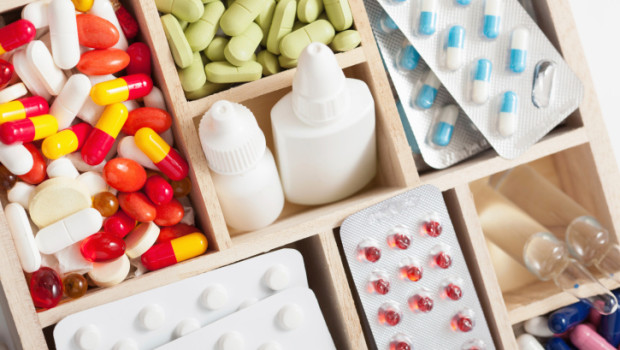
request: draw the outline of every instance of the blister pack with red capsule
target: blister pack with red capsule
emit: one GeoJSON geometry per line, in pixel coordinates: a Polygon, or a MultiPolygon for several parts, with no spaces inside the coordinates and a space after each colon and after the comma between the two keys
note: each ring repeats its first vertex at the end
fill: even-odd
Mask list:
{"type": "Polygon", "coordinates": [[[487,350],[495,348],[489,329],[441,193],[436,187],[425,185],[377,204],[348,217],[344,222],[340,231],[343,247],[352,276],[377,348],[381,350],[440,349],[487,350]]]}

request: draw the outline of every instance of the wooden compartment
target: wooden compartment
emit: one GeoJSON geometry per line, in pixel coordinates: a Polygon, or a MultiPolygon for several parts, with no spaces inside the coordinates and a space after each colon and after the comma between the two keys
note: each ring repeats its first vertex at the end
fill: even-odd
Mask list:
{"type": "MultiPolygon", "coordinates": [[[[196,101],[188,102],[184,97],[153,0],[124,0],[124,4],[137,16],[145,43],[152,49],[155,82],[162,88],[170,110],[173,114],[176,145],[191,163],[190,174],[194,187],[191,197],[203,229],[210,234],[210,254],[126,281],[116,287],[95,290],[84,297],[38,313],[34,309],[4,216],[0,214],[0,277],[23,349],[46,349],[42,329],[53,325],[67,315],[179,280],[274,249],[291,244],[304,254],[311,286],[315,289],[332,335],[339,349],[368,349],[362,333],[358,313],[351,298],[351,292],[332,231],[350,214],[421,184],[433,184],[442,190],[497,347],[507,349],[517,349],[511,324],[572,301],[567,296],[543,282],[502,295],[485,243],[469,186],[472,182],[519,165],[545,158],[539,165],[553,160],[553,168],[565,190],[590,210],[616,235],[620,232],[620,174],[611,152],[611,148],[567,0],[549,0],[533,1],[540,25],[585,85],[585,96],[580,108],[561,125],[517,159],[506,160],[489,151],[447,169],[428,172],[418,175],[400,123],[390,88],[370,28],[362,0],[349,0],[353,12],[355,25],[362,37],[362,46],[347,53],[338,54],[337,59],[347,76],[364,80],[368,83],[376,102],[379,161],[378,177],[369,186],[350,198],[321,207],[303,207],[287,204],[285,211],[275,223],[264,229],[243,233],[229,231],[223,217],[199,141],[196,126],[203,113],[217,100],[224,99],[245,104],[255,113],[271,147],[269,111],[275,101],[289,91],[295,73],[294,69],[232,88],[196,101]]],[[[2,0],[0,4],[0,13],[22,6],[34,0],[2,0]]]]}

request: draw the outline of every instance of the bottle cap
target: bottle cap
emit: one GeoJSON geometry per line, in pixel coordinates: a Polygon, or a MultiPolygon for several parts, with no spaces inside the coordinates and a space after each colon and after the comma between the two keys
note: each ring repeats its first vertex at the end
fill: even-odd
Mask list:
{"type": "Polygon", "coordinates": [[[348,109],[349,101],[349,95],[345,88],[346,78],[336,59],[332,50],[324,44],[318,43],[311,43],[304,49],[299,58],[297,70],[292,84],[292,105],[295,114],[306,123],[313,124],[318,124],[335,119],[348,109]]]}
{"type": "Polygon", "coordinates": [[[221,174],[232,175],[244,172],[254,167],[263,155],[266,149],[266,141],[264,135],[260,129],[252,112],[242,105],[223,100],[215,103],[204,115],[199,126],[199,134],[204,152],[210,169],[221,174]]]}

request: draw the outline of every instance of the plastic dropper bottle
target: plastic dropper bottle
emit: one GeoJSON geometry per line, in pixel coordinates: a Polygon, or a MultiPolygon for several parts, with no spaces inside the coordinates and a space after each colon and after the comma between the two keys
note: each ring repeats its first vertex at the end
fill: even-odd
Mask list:
{"type": "Polygon", "coordinates": [[[203,148],[226,222],[232,228],[243,231],[255,230],[267,226],[277,219],[283,208],[284,197],[280,180],[272,153],[266,146],[265,137],[251,111],[242,105],[222,100],[215,103],[204,115],[199,126],[199,134],[203,148]]]}
{"type": "Polygon", "coordinates": [[[331,49],[320,43],[312,43],[306,47],[299,58],[297,71],[293,80],[292,91],[279,100],[271,112],[273,134],[279,168],[285,195],[290,202],[306,205],[317,205],[332,202],[348,197],[361,189],[375,177],[376,171],[375,109],[373,98],[367,85],[361,80],[346,78],[331,49]]]}
{"type": "Polygon", "coordinates": [[[557,286],[606,315],[616,311],[618,302],[614,295],[593,276],[587,270],[584,266],[570,256],[566,245],[549,232],[544,227],[521,210],[515,205],[488,185],[478,183],[471,185],[475,202],[485,236],[512,257],[523,265],[533,274],[543,281],[552,280],[557,286]]]}

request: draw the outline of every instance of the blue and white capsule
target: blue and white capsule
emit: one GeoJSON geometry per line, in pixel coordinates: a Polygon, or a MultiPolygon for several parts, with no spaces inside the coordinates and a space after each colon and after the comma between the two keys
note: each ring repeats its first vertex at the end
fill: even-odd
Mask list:
{"type": "Polygon", "coordinates": [[[380,20],[380,27],[382,32],[386,34],[392,33],[393,32],[398,29],[397,25],[391,17],[386,13],[384,13],[380,20]]]}
{"type": "Polygon", "coordinates": [[[527,64],[527,54],[529,39],[529,33],[527,29],[523,28],[518,28],[513,31],[511,41],[510,63],[509,66],[511,71],[515,73],[521,73],[525,71],[527,64]]]}
{"type": "Polygon", "coordinates": [[[499,36],[500,30],[501,11],[502,9],[501,4],[501,0],[486,0],[484,8],[483,34],[486,38],[491,39],[495,39],[499,36]]]}
{"type": "Polygon", "coordinates": [[[445,58],[445,64],[447,69],[452,70],[456,70],[460,68],[464,60],[465,30],[462,26],[458,25],[451,27],[448,33],[448,38],[446,47],[445,58]]]}
{"type": "Polygon", "coordinates": [[[418,64],[420,59],[420,55],[418,51],[406,40],[403,45],[398,56],[397,66],[400,70],[405,71],[414,71],[418,64]]]}
{"type": "Polygon", "coordinates": [[[464,6],[466,6],[470,4],[471,2],[471,0],[455,0],[457,5],[464,6]]]}
{"type": "Polygon", "coordinates": [[[476,64],[475,71],[473,77],[473,81],[471,95],[472,101],[477,104],[483,104],[487,102],[489,94],[491,74],[492,72],[492,64],[490,60],[486,59],[479,59],[476,64]]]}
{"type": "Polygon", "coordinates": [[[459,113],[459,108],[455,105],[451,104],[443,107],[440,112],[433,129],[433,133],[431,139],[434,144],[440,147],[444,147],[448,145],[452,138],[455,124],[457,120],[459,113]]]}
{"type": "Polygon", "coordinates": [[[432,107],[434,103],[439,89],[441,85],[441,83],[435,74],[431,70],[430,69],[424,79],[423,84],[418,93],[416,97],[414,102],[415,106],[419,108],[424,110],[428,109],[432,107]]]}
{"type": "Polygon", "coordinates": [[[436,30],[437,18],[437,0],[420,0],[420,13],[419,20],[418,31],[420,35],[430,35],[434,34],[436,30]]]}
{"type": "Polygon", "coordinates": [[[516,130],[517,124],[518,98],[517,94],[512,91],[508,91],[504,93],[501,108],[499,115],[498,122],[498,131],[501,136],[505,137],[509,137],[513,135],[516,130]]]}

